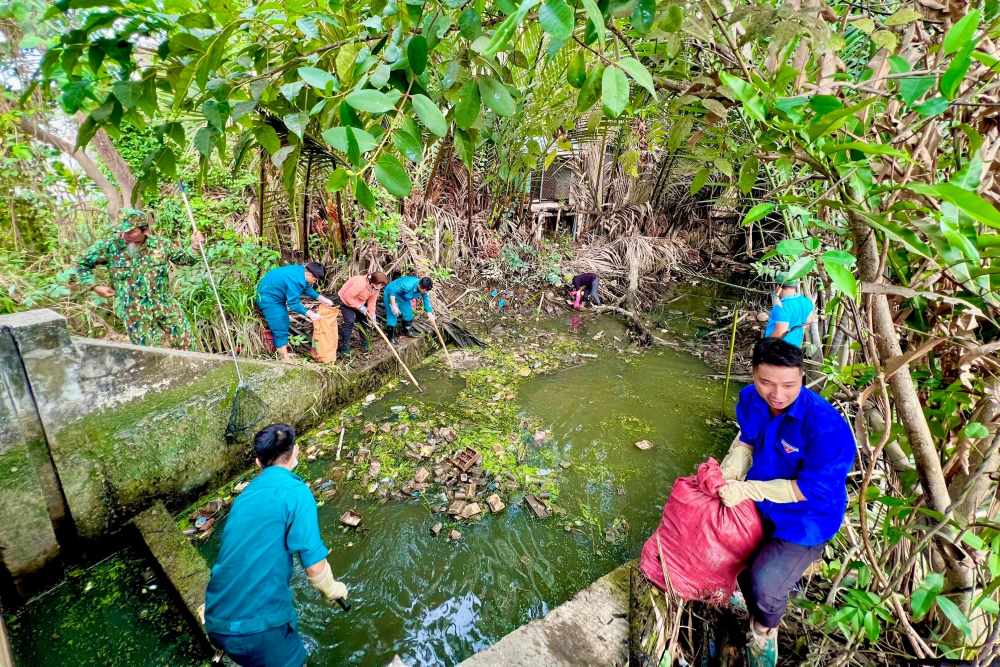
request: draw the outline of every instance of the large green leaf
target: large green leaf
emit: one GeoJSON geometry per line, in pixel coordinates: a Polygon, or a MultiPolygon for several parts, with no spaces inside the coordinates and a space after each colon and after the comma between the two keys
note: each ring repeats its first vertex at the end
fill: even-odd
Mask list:
{"type": "Polygon", "coordinates": [[[914,619],[918,621],[926,615],[933,606],[936,598],[943,588],[944,582],[943,574],[938,573],[929,573],[921,582],[911,595],[910,604],[911,609],[914,615],[914,619]]]}
{"type": "Polygon", "coordinates": [[[981,18],[981,13],[977,10],[973,10],[953,25],[947,32],[942,43],[941,52],[942,55],[947,55],[958,52],[966,48],[971,44],[974,45],[973,38],[979,26],[981,18]]]}
{"type": "Polygon", "coordinates": [[[602,13],[597,3],[593,0],[582,0],[585,12],[589,20],[593,25],[599,40],[603,44],[606,33],[606,27],[602,13]]]}
{"type": "Polygon", "coordinates": [[[326,190],[332,194],[344,189],[350,180],[350,175],[344,168],[337,168],[328,175],[326,183],[326,190]]]}
{"type": "Polygon", "coordinates": [[[220,102],[214,99],[204,101],[206,102],[202,106],[203,113],[208,123],[221,132],[224,132],[227,120],[229,116],[229,104],[225,102],[220,102]]]}
{"type": "Polygon", "coordinates": [[[335,127],[323,131],[322,136],[329,145],[345,154],[349,153],[349,146],[348,131],[353,137],[357,150],[361,153],[365,153],[370,151],[377,147],[378,143],[374,136],[364,130],[357,128],[335,127]]]}
{"type": "Polygon", "coordinates": [[[305,113],[294,113],[286,116],[282,119],[287,128],[301,139],[304,138],[306,128],[309,122],[309,116],[305,113]]]}
{"type": "Polygon", "coordinates": [[[823,257],[823,264],[827,275],[830,279],[835,289],[848,297],[854,301],[857,301],[859,294],[859,289],[857,280],[852,270],[840,261],[833,261],[826,256],[830,253],[825,253],[823,257]]]}
{"type": "Polygon", "coordinates": [[[785,278],[789,281],[793,281],[798,280],[812,272],[815,269],[816,263],[815,259],[809,256],[803,256],[798,259],[789,269],[786,273],[785,278]]]}
{"type": "Polygon", "coordinates": [[[831,134],[840,128],[860,111],[875,103],[879,98],[873,96],[859,103],[818,117],[810,125],[808,129],[808,133],[811,139],[815,140],[821,137],[831,134]]]}
{"type": "Polygon", "coordinates": [[[386,94],[376,90],[370,89],[355,90],[345,98],[346,103],[356,110],[376,114],[384,113],[395,109],[395,101],[386,94]]]}
{"type": "Polygon", "coordinates": [[[376,178],[383,187],[392,194],[401,198],[408,196],[412,189],[412,184],[402,164],[392,154],[384,153],[378,158],[374,168],[374,174],[376,178]]]}
{"type": "Polygon", "coordinates": [[[508,117],[513,115],[516,110],[516,105],[507,88],[502,83],[491,77],[480,77],[478,80],[479,89],[482,101],[498,115],[508,117]]]}
{"type": "Polygon", "coordinates": [[[958,52],[954,57],[946,70],[941,76],[939,83],[939,89],[941,93],[946,99],[951,100],[955,99],[956,94],[969,69],[972,61],[971,56],[974,45],[970,42],[967,46],[958,52]]]}
{"type": "Polygon", "coordinates": [[[655,0],[636,0],[631,18],[631,22],[634,29],[641,34],[647,34],[652,26],[656,13],[655,0]]]}
{"type": "Polygon", "coordinates": [[[422,35],[417,35],[411,38],[407,46],[407,57],[410,68],[418,76],[423,73],[426,67],[428,58],[428,44],[426,38],[422,35]]]}
{"type": "Polygon", "coordinates": [[[373,194],[364,179],[357,176],[354,180],[354,188],[355,198],[362,207],[371,212],[375,210],[376,206],[376,202],[373,194]]]}
{"type": "Polygon", "coordinates": [[[401,153],[405,157],[412,162],[417,163],[422,159],[423,153],[423,145],[418,137],[401,128],[396,131],[392,137],[393,144],[401,153]]]}
{"type": "Polygon", "coordinates": [[[327,93],[335,91],[337,86],[337,79],[333,74],[324,70],[314,67],[300,67],[298,70],[299,77],[306,83],[312,87],[327,93]]]}
{"type": "Polygon", "coordinates": [[[911,106],[925,93],[933,87],[935,80],[933,76],[915,76],[900,79],[897,81],[900,97],[907,106],[911,106]]]}
{"type": "Polygon", "coordinates": [[[463,130],[468,129],[474,125],[480,116],[481,106],[481,101],[479,87],[475,81],[469,81],[462,88],[459,95],[459,100],[454,109],[454,116],[456,125],[463,130]]]}
{"type": "Polygon", "coordinates": [[[479,14],[475,8],[469,7],[463,11],[459,17],[458,24],[461,35],[466,39],[471,41],[476,39],[481,33],[481,19],[479,14]]]}
{"type": "Polygon", "coordinates": [[[776,208],[773,203],[766,202],[757,204],[750,209],[744,217],[741,225],[748,226],[770,214],[776,208]]]}
{"type": "Polygon", "coordinates": [[[953,626],[960,630],[965,636],[971,638],[973,632],[971,626],[967,617],[955,603],[946,597],[939,595],[935,600],[937,605],[953,626]]]}
{"type": "Polygon", "coordinates": [[[612,66],[605,69],[602,79],[602,90],[601,97],[604,108],[611,117],[616,117],[620,115],[627,105],[629,97],[629,86],[627,77],[622,69],[612,66]]]}
{"type": "Polygon", "coordinates": [[[989,202],[976,193],[965,190],[951,183],[940,183],[932,185],[920,183],[913,183],[905,186],[914,192],[949,202],[974,219],[991,227],[1000,228],[1000,212],[989,202]]]}
{"type": "Polygon", "coordinates": [[[652,76],[644,65],[636,59],[632,57],[625,57],[618,61],[617,65],[623,69],[636,83],[648,91],[655,99],[656,93],[652,76]]]}
{"type": "Polygon", "coordinates": [[[743,194],[748,194],[752,189],[756,182],[759,170],[759,161],[756,156],[750,155],[743,162],[740,169],[738,183],[740,190],[743,194]]]}
{"type": "Polygon", "coordinates": [[[563,0],[545,0],[539,11],[539,21],[543,30],[558,40],[565,41],[571,37],[574,26],[574,14],[572,8],[563,0]]]}
{"type": "Polygon", "coordinates": [[[258,142],[269,154],[273,155],[281,147],[281,143],[276,131],[269,125],[261,125],[254,128],[254,135],[258,142]]]}
{"type": "Polygon", "coordinates": [[[424,95],[420,94],[412,95],[412,104],[418,118],[425,127],[434,134],[440,137],[446,136],[448,130],[448,123],[445,117],[435,103],[424,95]]]}

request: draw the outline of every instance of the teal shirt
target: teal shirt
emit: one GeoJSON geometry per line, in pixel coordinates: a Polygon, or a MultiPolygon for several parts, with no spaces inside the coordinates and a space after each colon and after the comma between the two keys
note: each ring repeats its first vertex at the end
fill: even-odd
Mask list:
{"type": "Polygon", "coordinates": [[[306,484],[287,469],[273,465],[264,469],[235,500],[223,531],[221,550],[212,570],[206,593],[205,631],[221,634],[253,634],[289,623],[297,625],[290,584],[293,568],[293,554],[305,569],[325,559],[329,552],[320,535],[315,500],[306,484]]]}
{"type": "Polygon", "coordinates": [[[421,298],[423,302],[423,310],[428,313],[432,312],[431,303],[429,297],[429,293],[421,293],[419,290],[419,283],[420,279],[416,276],[403,276],[388,284],[384,291],[384,303],[390,304],[389,296],[395,297],[397,301],[408,301],[412,299],[421,298]]]}
{"type": "Polygon", "coordinates": [[[300,301],[303,294],[313,299],[318,299],[319,295],[311,285],[306,282],[304,265],[295,264],[276,268],[267,272],[258,284],[256,292],[258,305],[263,309],[268,305],[282,305],[289,310],[305,315],[308,311],[300,301]]]}
{"type": "Polygon", "coordinates": [[[814,307],[812,301],[804,295],[798,294],[780,300],[780,304],[773,307],[770,313],[769,320],[764,333],[764,337],[770,337],[778,322],[784,322],[788,324],[788,333],[784,336],[783,340],[798,347],[802,347],[806,323],[814,307]]]}

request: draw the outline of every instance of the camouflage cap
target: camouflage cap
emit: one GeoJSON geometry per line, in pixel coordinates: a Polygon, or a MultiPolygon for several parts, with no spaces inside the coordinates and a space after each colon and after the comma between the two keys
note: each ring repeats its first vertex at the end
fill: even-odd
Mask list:
{"type": "Polygon", "coordinates": [[[143,211],[133,208],[126,208],[121,211],[121,217],[120,221],[115,227],[115,232],[123,233],[138,227],[148,227],[148,219],[143,211]]]}
{"type": "Polygon", "coordinates": [[[785,287],[797,287],[799,283],[798,278],[790,278],[788,272],[778,272],[775,276],[774,280],[775,284],[785,287]]]}

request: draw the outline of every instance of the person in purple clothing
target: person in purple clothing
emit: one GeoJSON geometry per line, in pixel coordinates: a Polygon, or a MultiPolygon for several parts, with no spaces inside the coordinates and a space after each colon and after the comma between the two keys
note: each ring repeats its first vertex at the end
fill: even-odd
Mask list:
{"type": "Polygon", "coordinates": [[[748,568],[739,577],[739,585],[752,621],[747,660],[750,667],[773,667],[777,661],[777,630],[787,606],[789,593],[810,564],[822,555],[824,545],[839,531],[847,506],[846,479],[855,462],[856,448],[852,430],[842,415],[823,398],[803,385],[803,355],[799,347],[778,338],[763,338],[756,343],[752,354],[753,384],[741,390],[736,412],[740,430],[721,466],[727,482],[718,492],[723,503],[730,507],[753,500],[764,522],[765,536],[748,568]]]}
{"type": "Polygon", "coordinates": [[[601,304],[600,298],[598,293],[599,287],[599,279],[596,273],[582,273],[573,277],[570,284],[569,292],[571,299],[566,302],[577,310],[582,310],[582,301],[585,294],[587,299],[591,304],[596,306],[601,304]]]}

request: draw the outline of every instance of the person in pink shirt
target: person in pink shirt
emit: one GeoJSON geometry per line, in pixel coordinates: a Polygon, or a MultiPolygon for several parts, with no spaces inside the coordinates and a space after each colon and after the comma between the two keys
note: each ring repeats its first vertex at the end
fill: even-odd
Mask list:
{"type": "Polygon", "coordinates": [[[366,329],[362,335],[362,350],[367,352],[370,344],[371,326],[376,317],[376,302],[381,288],[388,283],[386,273],[376,271],[365,275],[352,276],[337,292],[342,308],[341,313],[343,320],[340,330],[338,355],[345,358],[350,356],[350,341],[356,322],[366,329]]]}

